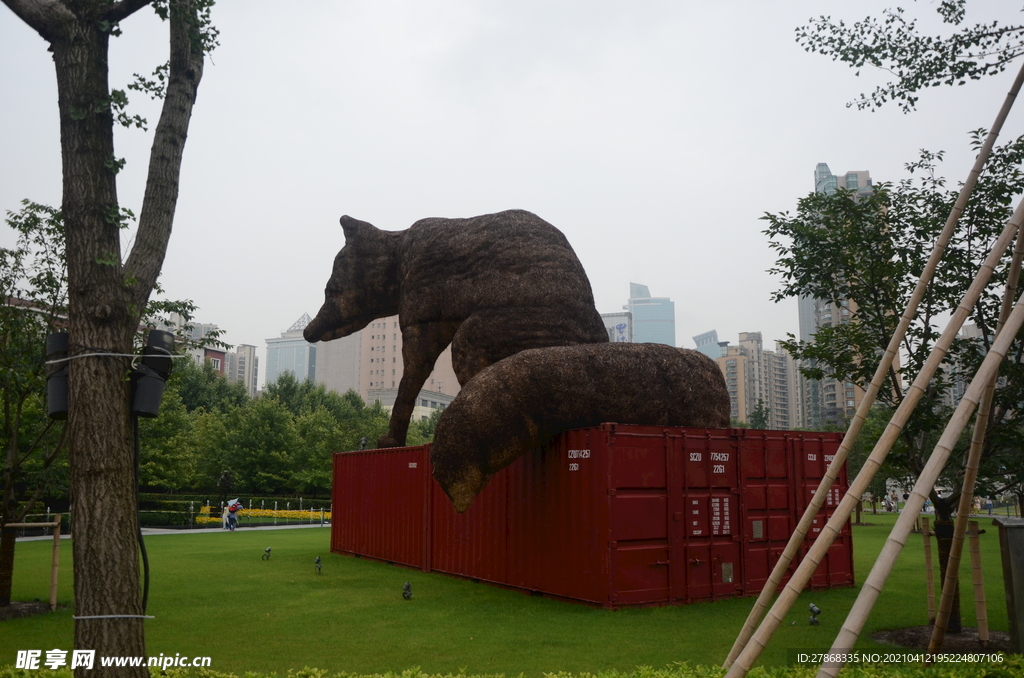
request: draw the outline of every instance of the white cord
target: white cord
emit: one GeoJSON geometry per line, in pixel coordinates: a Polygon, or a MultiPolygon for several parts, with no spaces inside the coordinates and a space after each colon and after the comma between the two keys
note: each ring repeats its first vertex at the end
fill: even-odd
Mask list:
{"type": "MultiPolygon", "coordinates": [[[[128,354],[100,352],[94,353],[78,354],[64,358],[45,361],[45,364],[56,364],[80,358],[96,356],[124,357],[141,358],[147,356],[136,354],[128,354]]],[[[174,359],[186,358],[191,356],[183,355],[174,355],[168,354],[162,357],[174,359]]]]}
{"type": "Polygon", "coordinates": [[[156,617],[149,615],[91,615],[87,616],[73,616],[73,619],[77,620],[90,619],[106,619],[129,618],[152,619],[156,617]]]}

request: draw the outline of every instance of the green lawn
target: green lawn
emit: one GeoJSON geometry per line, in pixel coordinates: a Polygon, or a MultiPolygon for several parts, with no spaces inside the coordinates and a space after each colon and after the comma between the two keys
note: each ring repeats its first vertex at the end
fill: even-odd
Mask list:
{"type": "MultiPolygon", "coordinates": [[[[296,530],[222,532],[147,537],[152,575],[147,641],[149,655],[209,655],[216,671],[278,671],[311,666],[338,672],[372,673],[418,666],[429,673],[459,672],[538,676],[547,671],[629,671],[639,665],[659,667],[681,660],[693,665],[717,665],[724,659],[754,599],[737,599],[678,607],[610,611],[535,597],[448,577],[329,553],[329,532],[326,527],[296,530]],[[400,591],[405,580],[411,582],[414,598],[404,602],[400,591]],[[316,576],[313,561],[318,554],[323,558],[323,576],[316,576]],[[266,546],[274,548],[269,562],[260,558],[266,546]]],[[[804,593],[762,657],[766,665],[784,665],[787,648],[829,648],[856,595],[856,589],[804,593]],[[822,608],[821,627],[808,625],[807,602],[822,608]]],[[[877,629],[927,624],[921,537],[913,534],[866,627],[860,646],[864,648],[882,647],[865,638],[877,629]]],[[[67,609],[48,616],[0,622],[0,666],[13,663],[18,649],[72,648],[72,613],[67,609]]],[[[14,591],[15,600],[47,599],[51,541],[18,543],[14,591]]],[[[1007,630],[996,530],[984,517],[981,521],[990,628],[1007,630]]],[[[877,525],[854,528],[857,581],[862,583],[896,516],[864,514],[864,520],[877,525]]],[[[59,599],[65,606],[71,602],[71,548],[66,540],[61,551],[62,576],[59,599]]],[[[966,553],[961,584],[965,625],[976,623],[966,553]]]]}

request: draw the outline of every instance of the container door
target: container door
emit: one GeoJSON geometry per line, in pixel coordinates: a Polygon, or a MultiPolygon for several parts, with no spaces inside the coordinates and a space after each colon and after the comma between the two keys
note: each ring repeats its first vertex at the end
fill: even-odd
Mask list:
{"type": "Polygon", "coordinates": [[[742,579],[738,532],[739,518],[738,471],[737,456],[732,434],[729,430],[690,430],[675,439],[671,464],[670,493],[673,564],[682,564],[672,570],[672,595],[674,599],[693,601],[736,595],[742,579]]]}
{"type": "Polygon", "coordinates": [[[669,602],[670,572],[666,448],[668,438],[650,427],[618,426],[610,438],[608,476],[611,488],[611,591],[615,604],[648,604],[669,602]]]}

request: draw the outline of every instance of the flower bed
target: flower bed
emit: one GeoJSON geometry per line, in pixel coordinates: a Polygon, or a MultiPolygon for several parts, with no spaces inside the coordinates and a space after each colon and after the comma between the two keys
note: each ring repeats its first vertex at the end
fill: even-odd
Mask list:
{"type": "MultiPolygon", "coordinates": [[[[251,509],[243,508],[238,514],[240,520],[250,520],[254,518],[272,518],[280,520],[299,520],[309,522],[317,522],[323,516],[324,520],[329,521],[331,517],[331,512],[320,509],[306,510],[283,510],[263,509],[251,509]]],[[[222,522],[221,516],[216,515],[217,507],[203,506],[200,513],[195,519],[196,524],[218,524],[222,522]],[[210,515],[211,510],[215,515],[210,515]]]]}

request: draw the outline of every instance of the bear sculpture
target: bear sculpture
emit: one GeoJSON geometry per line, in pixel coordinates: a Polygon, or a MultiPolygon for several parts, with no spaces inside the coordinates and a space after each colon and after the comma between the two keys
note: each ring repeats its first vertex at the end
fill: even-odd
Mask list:
{"type": "Polygon", "coordinates": [[[587,275],[563,233],[537,216],[519,209],[464,219],[429,218],[418,221],[405,231],[383,231],[369,224],[344,215],[340,220],[347,242],[335,259],[321,310],[303,331],[308,342],[326,341],[352,334],[378,318],[398,314],[402,337],[403,371],[387,434],[378,441],[379,447],[403,446],[416,398],[442,351],[451,343],[453,368],[463,387],[480,370],[519,351],[541,347],[608,342],[608,333],[597,310],[587,275]]]}
{"type": "Polygon", "coordinates": [[[493,475],[528,451],[544,445],[562,431],[607,423],[720,428],[730,425],[730,400],[723,375],[715,361],[697,351],[658,344],[609,343],[545,348],[522,351],[482,370],[464,387],[439,418],[430,455],[434,476],[459,513],[465,512],[493,475]]]}

